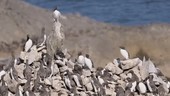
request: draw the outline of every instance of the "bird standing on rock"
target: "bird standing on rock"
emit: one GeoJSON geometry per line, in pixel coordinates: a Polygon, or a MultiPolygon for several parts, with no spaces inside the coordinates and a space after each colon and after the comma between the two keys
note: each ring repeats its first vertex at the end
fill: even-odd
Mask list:
{"type": "Polygon", "coordinates": [[[25,44],[24,51],[27,52],[28,52],[31,47],[32,47],[33,43],[33,42],[30,38],[28,34],[27,36],[27,40],[25,44]]]}
{"type": "Polygon", "coordinates": [[[138,90],[140,94],[145,94],[147,91],[146,85],[141,81],[142,82],[139,82],[137,86],[137,90],[138,90]]]}
{"type": "Polygon", "coordinates": [[[146,83],[150,93],[151,92],[154,94],[156,94],[157,90],[157,88],[153,80],[154,76],[153,78],[153,75],[148,75],[150,76],[146,79],[146,83]]]}
{"type": "Polygon", "coordinates": [[[129,54],[125,48],[126,47],[120,47],[120,52],[122,56],[126,59],[129,59],[129,54]]]}
{"type": "Polygon", "coordinates": [[[83,66],[84,66],[85,60],[84,56],[83,56],[81,51],[80,53],[79,51],[78,56],[77,62],[83,66]]]}
{"type": "Polygon", "coordinates": [[[42,31],[43,37],[43,41],[39,46],[41,47],[45,45],[46,44],[47,36],[45,33],[45,28],[43,26],[42,31]]]}
{"type": "Polygon", "coordinates": [[[94,66],[92,61],[89,56],[89,54],[86,54],[85,59],[85,65],[91,70],[94,66]]]}

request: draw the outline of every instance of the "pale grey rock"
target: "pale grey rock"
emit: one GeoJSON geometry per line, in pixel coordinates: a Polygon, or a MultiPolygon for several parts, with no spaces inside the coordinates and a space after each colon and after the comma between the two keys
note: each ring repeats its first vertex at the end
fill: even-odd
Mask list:
{"type": "Polygon", "coordinates": [[[89,76],[89,78],[83,75],[81,77],[83,85],[86,85],[87,83],[91,83],[91,78],[89,76]]]}
{"type": "Polygon", "coordinates": [[[149,68],[149,65],[147,61],[146,63],[145,57],[142,62],[142,66],[139,66],[140,73],[142,81],[143,80],[145,80],[149,75],[149,70],[148,72],[149,68]]]}
{"type": "Polygon", "coordinates": [[[50,94],[52,96],[58,96],[58,92],[56,91],[51,91],[50,94]]]}
{"type": "Polygon", "coordinates": [[[51,68],[52,72],[51,75],[55,75],[59,73],[60,72],[58,67],[55,63],[54,65],[54,62],[52,62],[51,68]]]}
{"type": "Polygon", "coordinates": [[[7,72],[4,77],[4,81],[9,82],[11,79],[10,74],[11,73],[7,72]]]}
{"type": "Polygon", "coordinates": [[[83,69],[82,75],[83,74],[85,76],[91,76],[91,71],[89,70],[83,69]]]}
{"type": "Polygon", "coordinates": [[[64,71],[68,70],[68,66],[62,66],[64,67],[60,67],[59,69],[61,73],[66,72],[64,71]]]}
{"type": "Polygon", "coordinates": [[[135,59],[130,59],[122,61],[121,62],[120,60],[122,69],[125,69],[123,70],[128,69],[129,69],[134,67],[138,65],[140,63],[140,59],[138,58],[133,58],[135,59]]]}
{"type": "Polygon", "coordinates": [[[105,66],[105,70],[106,69],[110,71],[114,74],[116,73],[116,66],[111,62],[107,63],[107,65],[105,66]]]}
{"type": "Polygon", "coordinates": [[[56,79],[52,80],[52,87],[57,91],[61,90],[61,89],[63,86],[64,82],[60,80],[56,79]]]}
{"type": "Polygon", "coordinates": [[[140,71],[138,67],[139,66],[136,66],[130,70],[134,70],[133,71],[139,79],[139,82],[142,78],[141,77],[140,71]]]}
{"type": "Polygon", "coordinates": [[[124,71],[117,66],[116,67],[115,66],[116,70],[115,74],[119,74],[118,75],[122,73],[124,71]]]}
{"type": "Polygon", "coordinates": [[[28,64],[32,64],[33,62],[37,61],[41,58],[42,54],[40,51],[39,53],[36,47],[37,46],[32,46],[31,51],[26,55],[28,55],[27,60],[28,58],[28,64]]]}
{"type": "Polygon", "coordinates": [[[25,68],[25,64],[23,63],[19,64],[21,65],[14,65],[15,68],[18,73],[18,77],[22,78],[23,80],[24,77],[23,72],[25,68]]]}
{"type": "MultiPolygon", "coordinates": [[[[120,76],[115,75],[113,75],[113,77],[116,81],[122,78],[118,77],[120,76]]],[[[123,74],[120,74],[121,77],[123,74]]]]}
{"type": "Polygon", "coordinates": [[[47,50],[45,49],[46,47],[47,46],[42,46],[38,48],[37,51],[38,52],[42,51],[43,50],[47,50]]]}
{"type": "Polygon", "coordinates": [[[79,92],[80,96],[86,96],[88,95],[84,92],[79,92]]]}
{"type": "Polygon", "coordinates": [[[127,77],[128,76],[124,73],[123,73],[121,74],[120,75],[120,79],[125,80],[127,77]]]}
{"type": "Polygon", "coordinates": [[[126,86],[126,82],[122,80],[118,80],[117,83],[121,85],[118,86],[121,86],[124,90],[126,86]]]}
{"type": "Polygon", "coordinates": [[[157,70],[155,66],[151,60],[150,59],[148,60],[149,68],[148,69],[149,73],[157,73],[157,70]]]}
{"type": "Polygon", "coordinates": [[[61,66],[66,66],[66,63],[64,59],[63,61],[59,59],[60,60],[55,60],[55,63],[61,66]]]}
{"type": "Polygon", "coordinates": [[[109,89],[107,88],[105,89],[106,95],[111,96],[116,96],[116,94],[113,89],[109,89]]]}
{"type": "Polygon", "coordinates": [[[37,51],[37,49],[35,45],[34,45],[31,47],[31,51],[29,52],[25,52],[21,51],[20,56],[21,59],[24,60],[25,64],[26,62],[26,60],[28,60],[28,64],[30,64],[34,62],[39,60],[41,58],[42,54],[42,53],[37,51]]]}
{"type": "Polygon", "coordinates": [[[69,68],[74,69],[74,67],[75,63],[71,61],[73,60],[70,60],[72,59],[68,60],[67,65],[69,68]]]}
{"type": "Polygon", "coordinates": [[[17,86],[18,82],[15,80],[9,80],[11,81],[6,81],[9,91],[11,91],[13,93],[17,92],[16,91],[17,86]]]}
{"type": "Polygon", "coordinates": [[[23,79],[20,79],[17,81],[21,84],[25,84],[27,81],[24,77],[23,79]]]}
{"type": "Polygon", "coordinates": [[[45,78],[44,81],[45,84],[48,85],[52,85],[52,78],[45,78]]]}

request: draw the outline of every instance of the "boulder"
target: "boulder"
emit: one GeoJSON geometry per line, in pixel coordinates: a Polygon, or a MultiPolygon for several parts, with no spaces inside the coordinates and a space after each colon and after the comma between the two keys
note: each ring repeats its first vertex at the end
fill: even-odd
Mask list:
{"type": "Polygon", "coordinates": [[[132,68],[136,66],[140,63],[140,59],[139,58],[135,58],[133,59],[128,59],[123,61],[119,61],[121,62],[121,67],[124,71],[125,70],[132,68]]]}

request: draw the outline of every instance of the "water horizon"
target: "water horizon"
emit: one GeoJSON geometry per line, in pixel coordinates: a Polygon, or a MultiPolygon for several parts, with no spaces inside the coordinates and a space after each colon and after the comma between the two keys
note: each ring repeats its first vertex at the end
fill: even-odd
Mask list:
{"type": "Polygon", "coordinates": [[[106,1],[100,0],[92,0],[94,1],[88,0],[24,0],[27,2],[40,7],[48,9],[52,9],[56,7],[57,6],[59,10],[63,13],[67,14],[72,13],[72,14],[77,13],[81,14],[82,16],[86,16],[95,20],[98,21],[114,24],[123,25],[143,25],[155,23],[170,23],[170,13],[167,12],[170,10],[170,1],[166,0],[130,0],[126,1],[122,0],[104,0],[106,1]]]}

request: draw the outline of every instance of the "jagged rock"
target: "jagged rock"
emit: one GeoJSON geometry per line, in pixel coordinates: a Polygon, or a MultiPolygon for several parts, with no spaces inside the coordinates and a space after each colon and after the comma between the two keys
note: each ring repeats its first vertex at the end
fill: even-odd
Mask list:
{"type": "Polygon", "coordinates": [[[56,59],[55,63],[60,66],[65,66],[66,64],[65,60],[59,60],[61,59],[57,60],[56,59]]]}
{"type": "Polygon", "coordinates": [[[28,64],[32,64],[33,62],[37,61],[41,58],[42,54],[40,51],[39,53],[36,47],[37,46],[32,46],[31,50],[28,54],[28,59],[27,57],[28,61],[28,64]]]}
{"type": "Polygon", "coordinates": [[[52,67],[51,65],[52,71],[52,75],[55,75],[59,73],[60,72],[58,66],[52,62],[52,67]]]}
{"type": "Polygon", "coordinates": [[[45,78],[44,81],[45,84],[48,85],[52,85],[52,82],[51,84],[52,80],[51,78],[45,78]]]}
{"type": "Polygon", "coordinates": [[[6,73],[4,77],[4,81],[8,82],[8,81],[12,80],[11,79],[9,71],[8,73],[6,73]]]}
{"type": "Polygon", "coordinates": [[[68,60],[67,65],[69,68],[74,69],[74,67],[75,63],[70,60],[68,60]]]}
{"type": "Polygon", "coordinates": [[[121,87],[125,89],[126,86],[126,82],[122,80],[118,80],[117,83],[120,84],[121,87]]]}
{"type": "Polygon", "coordinates": [[[108,84],[110,91],[111,89],[114,93],[115,89],[115,84],[108,84]]]}
{"type": "Polygon", "coordinates": [[[149,73],[157,73],[157,70],[155,66],[151,60],[149,58],[148,62],[149,66],[148,69],[149,73]]]}
{"type": "Polygon", "coordinates": [[[105,66],[105,70],[106,69],[110,71],[114,74],[116,73],[116,66],[111,62],[110,62],[105,66]]]}
{"type": "MultiPolygon", "coordinates": [[[[120,77],[116,75],[113,75],[113,77],[116,81],[120,79],[120,77]]],[[[120,76],[122,75],[121,73],[120,76]]]]}
{"type": "Polygon", "coordinates": [[[91,82],[91,79],[83,75],[81,77],[83,85],[87,85],[86,84],[91,82]]]}
{"type": "Polygon", "coordinates": [[[65,56],[65,58],[70,59],[71,57],[71,55],[69,54],[67,49],[64,49],[63,52],[65,56]]]}
{"type": "Polygon", "coordinates": [[[84,92],[79,92],[80,96],[86,96],[88,95],[84,92]]]}
{"type": "Polygon", "coordinates": [[[91,76],[91,72],[92,71],[83,69],[83,75],[87,77],[87,76],[91,76]]]}
{"type": "Polygon", "coordinates": [[[23,80],[24,77],[23,72],[25,68],[25,64],[23,63],[19,64],[21,65],[16,65],[14,66],[16,70],[18,73],[18,77],[22,78],[23,80]]]}
{"type": "Polygon", "coordinates": [[[66,72],[64,71],[68,70],[68,66],[62,66],[64,67],[60,67],[59,69],[61,73],[66,72]]]}
{"type": "Polygon", "coordinates": [[[6,82],[9,90],[13,93],[17,92],[16,91],[16,90],[18,83],[16,80],[11,80],[6,82]]]}
{"type": "Polygon", "coordinates": [[[148,70],[149,66],[148,61],[147,63],[144,57],[143,59],[142,63],[143,61],[142,66],[139,66],[140,73],[142,81],[143,80],[145,80],[149,75],[149,70],[148,72],[149,68],[148,70]]]}
{"type": "Polygon", "coordinates": [[[114,90],[106,88],[105,90],[106,94],[106,95],[111,96],[116,96],[116,92],[115,94],[114,90]]]}
{"type": "Polygon", "coordinates": [[[117,66],[116,65],[116,70],[115,74],[119,74],[118,75],[122,73],[124,71],[121,69],[117,66]]]}
{"type": "Polygon", "coordinates": [[[140,71],[138,67],[139,66],[136,66],[130,70],[134,70],[133,71],[139,79],[139,82],[141,80],[141,76],[140,71]]]}
{"type": "Polygon", "coordinates": [[[128,59],[123,61],[119,61],[121,62],[121,68],[125,70],[128,69],[132,68],[136,66],[140,63],[140,59],[139,58],[135,58],[133,59],[128,59]]]}
{"type": "Polygon", "coordinates": [[[47,53],[47,51],[48,50],[44,49],[40,52],[45,53],[47,53]]]}
{"type": "Polygon", "coordinates": [[[164,83],[164,81],[154,73],[149,74],[152,75],[153,75],[153,81],[156,82],[160,83],[164,83]]]}
{"type": "Polygon", "coordinates": [[[27,53],[28,52],[22,52],[24,51],[21,52],[20,57],[23,61],[24,60],[25,63],[27,59],[28,60],[28,64],[32,64],[33,62],[37,61],[41,58],[42,54],[40,51],[39,53],[35,45],[31,47],[31,51],[27,53]]]}
{"type": "Polygon", "coordinates": [[[63,86],[64,82],[60,80],[56,79],[52,80],[52,87],[57,91],[61,90],[61,89],[63,86]]]}
{"type": "Polygon", "coordinates": [[[25,79],[20,79],[18,82],[21,84],[24,84],[28,81],[25,79]]]}
{"type": "Polygon", "coordinates": [[[123,80],[125,80],[127,77],[125,73],[121,73],[123,74],[120,74],[120,78],[123,80]]]}
{"type": "Polygon", "coordinates": [[[51,91],[50,94],[51,92],[51,96],[58,96],[58,92],[56,91],[51,91]]]}
{"type": "Polygon", "coordinates": [[[38,48],[37,51],[38,52],[42,51],[43,50],[47,50],[45,49],[46,47],[47,46],[42,46],[38,48]]]}

